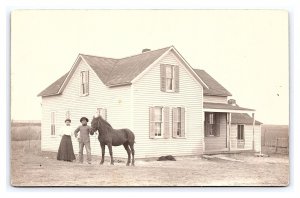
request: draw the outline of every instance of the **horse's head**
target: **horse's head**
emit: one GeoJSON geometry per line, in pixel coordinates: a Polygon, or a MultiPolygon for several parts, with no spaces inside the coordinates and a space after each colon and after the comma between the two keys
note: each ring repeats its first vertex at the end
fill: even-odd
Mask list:
{"type": "Polygon", "coordinates": [[[100,124],[99,120],[100,118],[100,114],[96,113],[93,117],[92,121],[91,122],[91,128],[92,132],[94,132],[98,130],[100,133],[100,128],[99,124],[100,124]]]}

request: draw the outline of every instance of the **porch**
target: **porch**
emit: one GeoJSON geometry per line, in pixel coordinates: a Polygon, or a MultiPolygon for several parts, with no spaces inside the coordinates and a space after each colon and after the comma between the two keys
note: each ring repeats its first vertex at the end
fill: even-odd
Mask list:
{"type": "Polygon", "coordinates": [[[220,103],[213,103],[203,102],[204,114],[204,154],[228,153],[251,152],[255,151],[255,126],[256,122],[254,116],[254,110],[246,108],[240,107],[234,104],[220,103]],[[252,117],[248,116],[251,112],[252,117]]]}

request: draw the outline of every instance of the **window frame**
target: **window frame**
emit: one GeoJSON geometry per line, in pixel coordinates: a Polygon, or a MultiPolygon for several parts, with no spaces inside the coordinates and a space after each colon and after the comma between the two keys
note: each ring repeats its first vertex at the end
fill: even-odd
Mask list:
{"type": "Polygon", "coordinates": [[[155,109],[160,108],[160,113],[161,121],[159,122],[160,124],[160,136],[156,135],[156,132],[155,130],[154,136],[155,139],[162,138],[163,138],[163,134],[164,132],[163,127],[164,129],[163,124],[164,123],[163,116],[164,118],[163,113],[163,108],[165,107],[159,106],[155,106],[153,107],[154,109],[154,118],[153,123],[154,121],[154,131],[155,129],[156,131],[156,123],[158,123],[158,122],[155,117],[155,109]]]}
{"type": "Polygon", "coordinates": [[[243,124],[238,124],[237,127],[237,140],[243,142],[241,141],[245,141],[245,125],[243,124]],[[238,138],[241,137],[242,136],[242,138],[238,138]]]}
{"type": "Polygon", "coordinates": [[[220,131],[221,114],[223,113],[219,112],[205,112],[204,117],[204,130],[205,137],[219,137],[221,136],[220,131]],[[209,114],[208,115],[208,116],[205,115],[209,114]],[[206,131],[209,130],[208,132],[206,131]]]}
{"type": "Polygon", "coordinates": [[[173,65],[166,65],[165,70],[166,68],[166,74],[165,78],[166,82],[165,84],[166,88],[165,87],[166,92],[175,92],[175,66],[173,65]],[[170,68],[171,72],[171,78],[168,78],[167,71],[168,68],[170,68]],[[171,83],[172,89],[169,89],[168,86],[168,80],[171,80],[171,83]]]}
{"type": "Polygon", "coordinates": [[[81,71],[80,72],[80,96],[88,96],[89,94],[89,71],[87,70],[83,70],[81,71]]]}
{"type": "Polygon", "coordinates": [[[172,110],[172,137],[175,138],[186,138],[186,128],[185,130],[186,124],[185,125],[186,119],[186,108],[181,106],[177,106],[179,107],[173,107],[172,110]],[[180,133],[178,136],[178,125],[180,122],[180,133]],[[174,124],[176,123],[177,124],[176,127],[177,130],[175,134],[175,128],[174,124]],[[175,118],[175,113],[177,116],[176,120],[175,118]],[[183,113],[184,110],[184,115],[182,115],[183,113]],[[177,111],[176,113],[173,111],[177,111]],[[184,123],[181,122],[184,121],[184,123]],[[185,117],[182,117],[183,116],[185,117]]]}
{"type": "Polygon", "coordinates": [[[56,113],[55,111],[51,111],[50,114],[50,135],[51,137],[55,137],[56,135],[56,113]]]}
{"type": "Polygon", "coordinates": [[[100,116],[101,114],[101,117],[105,120],[107,120],[107,109],[105,108],[97,108],[97,114],[98,112],[100,116]],[[102,114],[100,113],[103,112],[102,114]],[[104,117],[103,115],[104,112],[104,117]]]}

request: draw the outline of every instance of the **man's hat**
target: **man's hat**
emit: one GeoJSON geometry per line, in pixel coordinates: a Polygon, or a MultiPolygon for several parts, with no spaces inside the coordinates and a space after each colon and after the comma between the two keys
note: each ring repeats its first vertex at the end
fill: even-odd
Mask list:
{"type": "Polygon", "coordinates": [[[86,120],[86,122],[88,122],[88,118],[84,117],[83,116],[80,120],[81,123],[83,121],[81,120],[86,120]]]}
{"type": "Polygon", "coordinates": [[[65,122],[69,121],[70,122],[72,121],[68,118],[64,120],[66,121],[65,122]]]}

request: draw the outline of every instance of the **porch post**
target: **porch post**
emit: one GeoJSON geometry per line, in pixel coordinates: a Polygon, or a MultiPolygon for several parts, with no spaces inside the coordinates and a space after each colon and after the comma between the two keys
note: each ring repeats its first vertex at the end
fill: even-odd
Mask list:
{"type": "Polygon", "coordinates": [[[253,129],[253,137],[252,146],[254,152],[255,149],[255,139],[254,141],[255,135],[255,113],[252,113],[253,123],[252,125],[253,129]]]}
{"type": "Polygon", "coordinates": [[[228,133],[228,148],[230,152],[231,148],[231,112],[229,112],[228,114],[227,112],[228,118],[228,130],[229,128],[228,133]]]}

